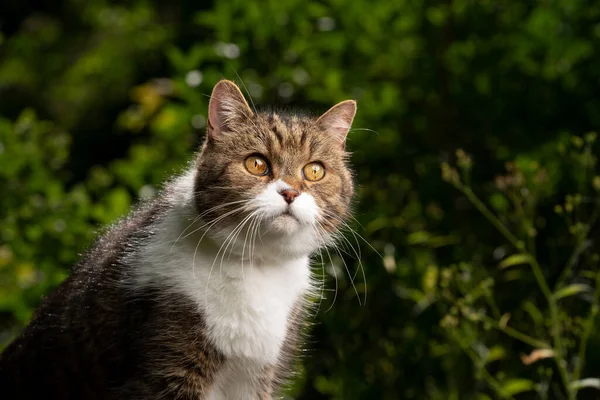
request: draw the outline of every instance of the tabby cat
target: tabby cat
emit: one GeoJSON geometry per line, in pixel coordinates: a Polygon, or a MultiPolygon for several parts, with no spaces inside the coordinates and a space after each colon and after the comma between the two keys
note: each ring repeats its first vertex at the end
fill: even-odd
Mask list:
{"type": "Polygon", "coordinates": [[[313,287],[308,260],[313,252],[331,244],[349,212],[353,189],[344,142],[356,112],[355,100],[342,101],[318,118],[273,111],[253,112],[235,83],[223,80],[214,87],[209,105],[207,134],[203,145],[186,172],[171,180],[155,199],[144,204],[101,236],[60,286],[46,298],[23,333],[0,356],[0,389],[12,399],[271,399],[291,373],[292,356],[301,344],[300,329],[309,306],[307,297],[313,287]]]}

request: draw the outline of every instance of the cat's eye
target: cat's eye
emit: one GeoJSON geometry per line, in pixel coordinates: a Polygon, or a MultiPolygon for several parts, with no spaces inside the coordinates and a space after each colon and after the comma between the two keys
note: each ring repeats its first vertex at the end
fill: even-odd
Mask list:
{"type": "Polygon", "coordinates": [[[305,179],[309,181],[318,181],[322,179],[325,175],[325,167],[321,163],[317,162],[312,162],[308,164],[303,168],[303,174],[305,179]]]}
{"type": "Polygon", "coordinates": [[[252,174],[258,176],[263,176],[268,174],[269,170],[268,164],[267,160],[263,157],[259,155],[252,155],[247,157],[245,161],[245,166],[248,171],[252,174]]]}

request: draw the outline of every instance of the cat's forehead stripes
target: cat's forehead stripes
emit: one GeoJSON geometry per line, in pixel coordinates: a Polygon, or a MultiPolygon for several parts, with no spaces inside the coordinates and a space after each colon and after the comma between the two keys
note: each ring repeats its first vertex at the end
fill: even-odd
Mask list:
{"type": "Polygon", "coordinates": [[[301,147],[302,143],[306,141],[310,128],[304,119],[302,119],[295,115],[282,115],[274,113],[269,113],[266,118],[266,127],[269,133],[273,134],[275,139],[279,142],[280,146],[284,148],[296,148],[301,147]]]}
{"type": "MultiPolygon", "coordinates": [[[[310,160],[332,154],[338,146],[334,139],[318,129],[313,119],[299,115],[291,114],[279,114],[274,112],[270,112],[265,114],[261,114],[256,117],[258,130],[257,134],[265,143],[272,155],[278,156],[273,153],[284,153],[294,155],[303,155],[305,159],[310,160]]],[[[340,153],[344,153],[340,147],[340,153]]]]}

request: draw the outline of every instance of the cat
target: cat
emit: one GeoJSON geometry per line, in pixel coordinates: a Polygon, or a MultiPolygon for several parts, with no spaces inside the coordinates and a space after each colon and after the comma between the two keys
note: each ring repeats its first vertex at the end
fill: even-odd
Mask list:
{"type": "Polygon", "coordinates": [[[315,286],[310,275],[309,257],[317,250],[332,244],[349,213],[354,190],[345,142],[356,112],[355,100],[341,101],[318,118],[272,111],[254,112],[235,83],[223,79],[214,86],[209,103],[206,137],[195,159],[184,173],[168,182],[156,199],[146,202],[103,234],[72,270],[70,276],[42,302],[27,328],[0,356],[0,389],[11,399],[272,399],[292,372],[294,352],[301,346],[301,330],[310,306],[308,297],[315,286]]]}

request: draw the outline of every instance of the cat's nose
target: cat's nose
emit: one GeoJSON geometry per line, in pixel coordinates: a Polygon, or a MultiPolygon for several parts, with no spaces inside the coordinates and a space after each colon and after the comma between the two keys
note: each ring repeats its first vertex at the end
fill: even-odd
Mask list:
{"type": "Polygon", "coordinates": [[[300,193],[296,190],[292,189],[287,189],[279,192],[288,204],[291,204],[294,200],[300,193]]]}

